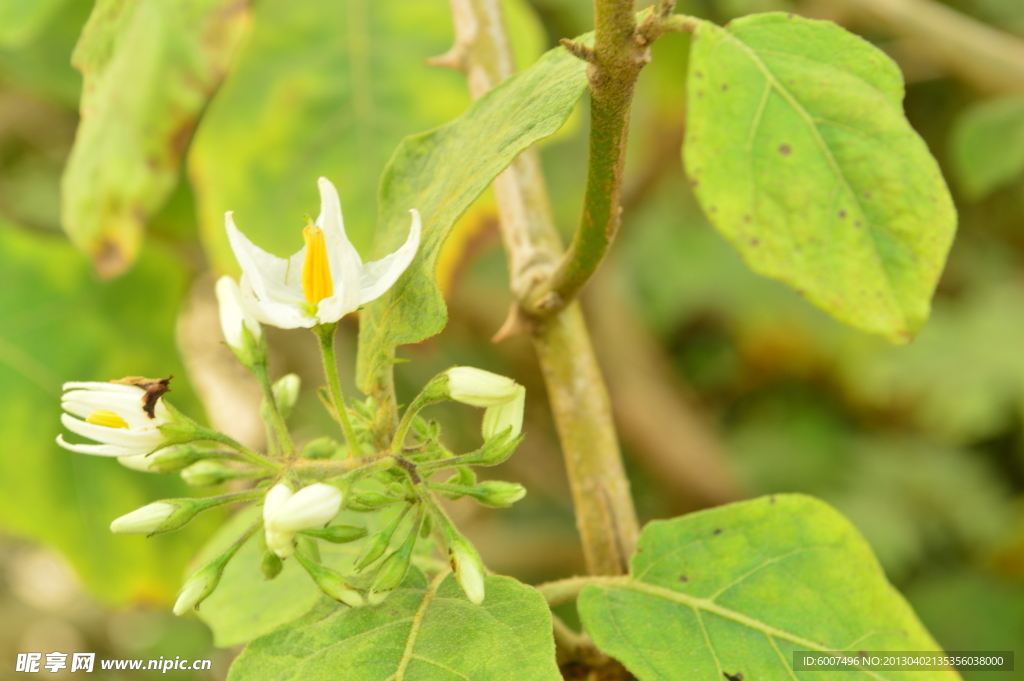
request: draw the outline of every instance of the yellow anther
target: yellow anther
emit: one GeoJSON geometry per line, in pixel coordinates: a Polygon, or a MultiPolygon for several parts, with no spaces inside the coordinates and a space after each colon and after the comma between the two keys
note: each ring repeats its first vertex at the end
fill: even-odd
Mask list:
{"type": "Polygon", "coordinates": [[[128,429],[129,425],[120,416],[113,412],[108,410],[95,410],[86,418],[86,422],[92,424],[112,428],[121,428],[128,429]]]}
{"type": "Polygon", "coordinates": [[[317,305],[320,301],[333,295],[333,284],[326,249],[324,234],[320,227],[314,224],[304,228],[303,233],[306,249],[302,272],[303,290],[307,302],[312,305],[317,305]]]}

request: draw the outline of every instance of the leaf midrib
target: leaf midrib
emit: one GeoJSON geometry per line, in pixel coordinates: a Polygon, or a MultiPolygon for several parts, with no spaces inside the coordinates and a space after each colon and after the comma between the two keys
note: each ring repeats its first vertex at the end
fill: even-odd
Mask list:
{"type": "MultiPolygon", "coordinates": [[[[708,599],[692,596],[688,594],[627,577],[597,578],[592,582],[595,586],[609,588],[618,588],[660,598],[684,605],[694,610],[700,620],[700,611],[713,614],[764,634],[769,640],[782,639],[803,647],[821,652],[833,652],[832,648],[770,625],[766,623],[720,605],[708,599]]],[[[880,681],[887,681],[887,679],[871,670],[862,670],[862,672],[880,681]]]]}
{"type": "MultiPolygon", "coordinates": [[[[873,253],[879,267],[883,273],[890,298],[899,312],[905,327],[908,321],[897,294],[893,279],[885,261],[881,256],[879,245],[875,234],[876,226],[869,218],[857,194],[853,189],[826,142],[821,136],[814,119],[795,97],[778,80],[752,47],[743,42],[738,36],[727,30],[723,30],[724,34],[742,49],[765,79],[770,88],[776,90],[804,122],[837,179],[846,190],[862,215],[868,232],[874,245],[873,253]]],[[[748,136],[752,140],[756,133],[752,131],[748,136]]],[[[755,124],[760,125],[760,115],[755,124]]],[[[789,55],[796,57],[800,55],[789,55]]]]}

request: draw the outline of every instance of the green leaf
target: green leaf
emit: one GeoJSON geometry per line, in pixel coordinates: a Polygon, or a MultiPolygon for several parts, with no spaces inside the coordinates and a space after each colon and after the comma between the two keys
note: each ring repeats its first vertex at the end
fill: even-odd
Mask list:
{"type": "Polygon", "coordinates": [[[955,209],[936,162],[902,114],[903,82],[896,64],[869,43],[831,23],[776,13],[744,17],[724,29],[704,21],[694,36],[688,76],[688,128],[684,149],[685,165],[696,195],[711,222],[733,243],[754,271],[783,281],[841,321],[900,343],[908,342],[928,318],[933,293],[956,229],[955,209]]]}
{"type": "MultiPolygon", "coordinates": [[[[409,229],[409,209],[416,208],[422,215],[424,229],[419,250],[409,268],[388,292],[367,306],[361,315],[358,372],[359,385],[364,392],[375,393],[390,369],[396,345],[419,342],[443,330],[448,315],[436,278],[437,259],[442,245],[457,219],[504,168],[527,147],[560,129],[587,86],[585,64],[560,47],[546,53],[534,66],[512,77],[480,98],[459,118],[440,128],[404,139],[381,178],[380,205],[375,252],[379,256],[392,252],[405,240],[409,229]]],[[[588,43],[590,35],[579,38],[588,43]]]]}
{"type": "Polygon", "coordinates": [[[4,531],[45,544],[64,553],[92,594],[111,604],[138,602],[169,604],[180,586],[182,569],[219,514],[211,511],[176,533],[150,538],[110,534],[109,525],[114,518],[161,498],[189,496],[189,490],[179,479],[129,470],[110,458],[72,453],[58,447],[61,383],[73,380],[113,380],[127,375],[176,376],[168,400],[193,415],[196,401],[181,377],[184,373],[173,344],[176,318],[187,284],[180,262],[153,247],[146,249],[136,269],[120,281],[97,284],[85,259],[61,237],[33,235],[0,223],[0,269],[4,284],[0,304],[0,475],[0,524],[4,531]]]}
{"type": "Polygon", "coordinates": [[[202,238],[217,270],[238,271],[224,231],[224,211],[234,211],[237,224],[251,239],[273,253],[290,254],[300,249],[304,214],[316,215],[320,206],[315,181],[321,174],[332,180],[340,192],[348,235],[359,249],[368,247],[373,234],[377,180],[395,146],[405,135],[441,124],[459,114],[469,102],[462,74],[428,65],[425,59],[445,52],[452,43],[451,14],[445,3],[372,3],[359,0],[326,3],[319,0],[268,0],[255,6],[253,30],[233,71],[202,121],[189,160],[189,172],[198,195],[202,238]]]}
{"type": "MultiPolygon", "coordinates": [[[[313,608],[323,595],[307,573],[296,560],[285,560],[281,573],[273,580],[266,580],[260,567],[264,542],[254,539],[241,548],[226,568],[218,588],[201,605],[198,616],[213,630],[215,646],[226,647],[246,643],[300,617],[313,608]]],[[[192,562],[193,569],[197,569],[222,553],[259,515],[261,507],[253,506],[237,514],[220,529],[192,562]]],[[[351,575],[354,561],[367,541],[363,540],[343,544],[317,542],[323,563],[347,576],[351,575]]],[[[399,509],[393,507],[374,514],[342,511],[332,524],[367,526],[371,532],[387,523],[399,509]]],[[[420,540],[416,548],[417,556],[428,554],[433,548],[432,542],[420,540]]],[[[399,532],[400,538],[409,530],[403,525],[399,532]]],[[[368,579],[363,576],[354,578],[353,583],[368,579]]]]}
{"type": "Polygon", "coordinates": [[[1024,96],[1015,95],[980,103],[968,108],[956,121],[952,136],[951,147],[955,170],[965,193],[972,199],[982,199],[993,191],[1014,181],[1024,175],[1024,96]]]}
{"type": "Polygon", "coordinates": [[[25,46],[33,41],[45,28],[47,24],[58,11],[66,4],[68,0],[35,0],[28,2],[21,0],[0,0],[0,48],[15,49],[25,46]]]}
{"type": "Polygon", "coordinates": [[[325,600],[295,625],[254,641],[237,658],[228,675],[229,681],[279,681],[318,678],[342,678],[348,681],[402,681],[436,679],[557,681],[562,678],[555,663],[550,614],[542,597],[535,590],[508,577],[490,576],[486,578],[487,597],[481,606],[470,604],[451,575],[437,578],[429,585],[419,570],[413,569],[402,587],[392,592],[382,604],[353,609],[325,600]]]}
{"type": "Polygon", "coordinates": [[[71,239],[91,256],[101,275],[116,275],[130,266],[136,257],[146,220],[157,210],[175,187],[180,160],[200,112],[223,76],[249,15],[245,4],[229,0],[186,0],[182,2],[99,0],[86,26],[72,59],[84,78],[81,106],[82,119],[62,182],[62,220],[71,239]]]}
{"type": "MultiPolygon", "coordinates": [[[[909,651],[939,650],[904,600],[886,580],[867,543],[846,519],[822,501],[799,495],[778,495],[729,505],[667,521],[654,521],[644,528],[631,564],[630,579],[585,587],[578,602],[581,619],[599,648],[625,664],[641,680],[721,681],[725,675],[761,681],[790,681],[795,678],[791,665],[794,650],[909,651]]],[[[958,679],[954,672],[915,672],[915,679],[958,679]]],[[[817,672],[822,680],[859,678],[854,672],[817,672]]],[[[876,679],[904,676],[884,672],[867,674],[876,679]]]]}

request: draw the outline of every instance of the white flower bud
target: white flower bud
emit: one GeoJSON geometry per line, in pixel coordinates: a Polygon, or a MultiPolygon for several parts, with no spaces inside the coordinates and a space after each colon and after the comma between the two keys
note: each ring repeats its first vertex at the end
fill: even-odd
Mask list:
{"type": "Polygon", "coordinates": [[[236,281],[232,277],[224,275],[217,281],[215,290],[218,302],[221,326],[225,340],[243,363],[251,364],[254,357],[254,343],[258,343],[262,336],[262,330],[260,324],[243,306],[241,291],[236,281]],[[249,331],[250,339],[246,339],[245,328],[249,331]]]}
{"type": "Polygon", "coordinates": [[[121,534],[135,533],[148,534],[158,531],[178,509],[176,505],[164,502],[155,502],[115,519],[110,526],[111,532],[121,534]]]}
{"type": "Polygon", "coordinates": [[[219,582],[224,566],[224,561],[218,560],[201,569],[190,577],[183,586],[173,609],[175,615],[180,616],[189,610],[194,608],[213,592],[219,582]]]}
{"type": "Polygon", "coordinates": [[[298,399],[301,387],[301,379],[296,373],[289,373],[276,381],[272,388],[274,397],[282,416],[286,417],[294,407],[298,399]]]}
{"type": "Polygon", "coordinates": [[[468,599],[473,603],[478,605],[482,603],[485,597],[484,576],[482,563],[475,550],[460,543],[450,548],[450,561],[457,580],[468,599]]]}
{"type": "Polygon", "coordinates": [[[284,484],[278,484],[268,492],[265,500],[263,513],[266,531],[266,541],[269,548],[283,559],[293,554],[292,540],[295,533],[303,530],[326,526],[339,512],[343,496],[338,488],[322,483],[316,483],[300,490],[293,494],[284,484]]]}
{"type": "Polygon", "coordinates": [[[449,397],[453,400],[478,407],[492,407],[509,401],[515,398],[517,392],[521,387],[510,378],[472,367],[454,367],[444,372],[448,379],[447,389],[449,397]]]}
{"type": "Polygon", "coordinates": [[[525,388],[517,385],[515,396],[507,402],[486,408],[482,425],[482,433],[485,440],[489,440],[511,428],[508,438],[515,438],[521,433],[523,420],[525,401],[525,388]]]}

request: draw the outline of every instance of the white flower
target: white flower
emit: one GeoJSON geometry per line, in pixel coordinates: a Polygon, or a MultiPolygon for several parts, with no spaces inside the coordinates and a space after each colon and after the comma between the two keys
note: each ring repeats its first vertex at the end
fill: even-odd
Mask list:
{"type": "Polygon", "coordinates": [[[173,504],[162,502],[155,502],[131,512],[114,520],[110,526],[111,532],[122,534],[135,533],[150,534],[161,528],[164,524],[178,508],[173,504]]]}
{"type": "Polygon", "coordinates": [[[242,295],[238,285],[232,277],[224,275],[217,281],[215,289],[218,304],[221,327],[225,340],[229,346],[237,352],[245,353],[249,351],[243,335],[243,329],[247,328],[256,342],[262,338],[262,329],[259,323],[243,306],[242,295]]]}
{"type": "Polygon", "coordinates": [[[144,408],[147,404],[147,391],[138,386],[115,383],[93,382],[70,382],[63,385],[62,407],[67,413],[61,414],[61,420],[66,429],[101,444],[75,444],[66,442],[61,434],[57,438],[57,443],[62,447],[74,452],[104,456],[133,457],[151,452],[165,442],[165,436],[158,428],[172,420],[171,413],[159,398],[152,402],[152,417],[144,408]]]}
{"type": "Polygon", "coordinates": [[[291,556],[294,549],[292,540],[296,532],[303,530],[326,526],[339,512],[342,501],[342,494],[338,488],[322,483],[314,483],[294,493],[284,484],[277,484],[266,494],[263,512],[267,546],[282,559],[291,556]]]}
{"type": "Polygon", "coordinates": [[[482,432],[484,439],[488,440],[495,436],[499,435],[507,429],[512,428],[509,435],[510,439],[516,437],[521,433],[524,413],[525,399],[525,388],[517,385],[516,395],[510,400],[494,406],[488,407],[485,412],[482,425],[482,432]]]}
{"type": "Polygon", "coordinates": [[[306,227],[303,232],[305,246],[288,259],[279,258],[259,249],[235,227],[231,211],[226,213],[225,220],[229,241],[242,270],[241,289],[243,303],[258,321],[282,328],[311,327],[315,325],[335,322],[360,306],[377,298],[390,288],[411,262],[419,245],[421,226],[419,212],[411,209],[412,223],[407,241],[395,252],[378,261],[364,264],[345,234],[337,191],[331,182],[321,177],[318,182],[321,198],[321,212],[315,223],[306,227]]]}
{"type": "Polygon", "coordinates": [[[476,368],[459,366],[447,370],[445,374],[448,378],[447,388],[449,397],[453,400],[476,407],[492,407],[506,403],[514,399],[521,388],[515,381],[507,377],[476,368]]]}

